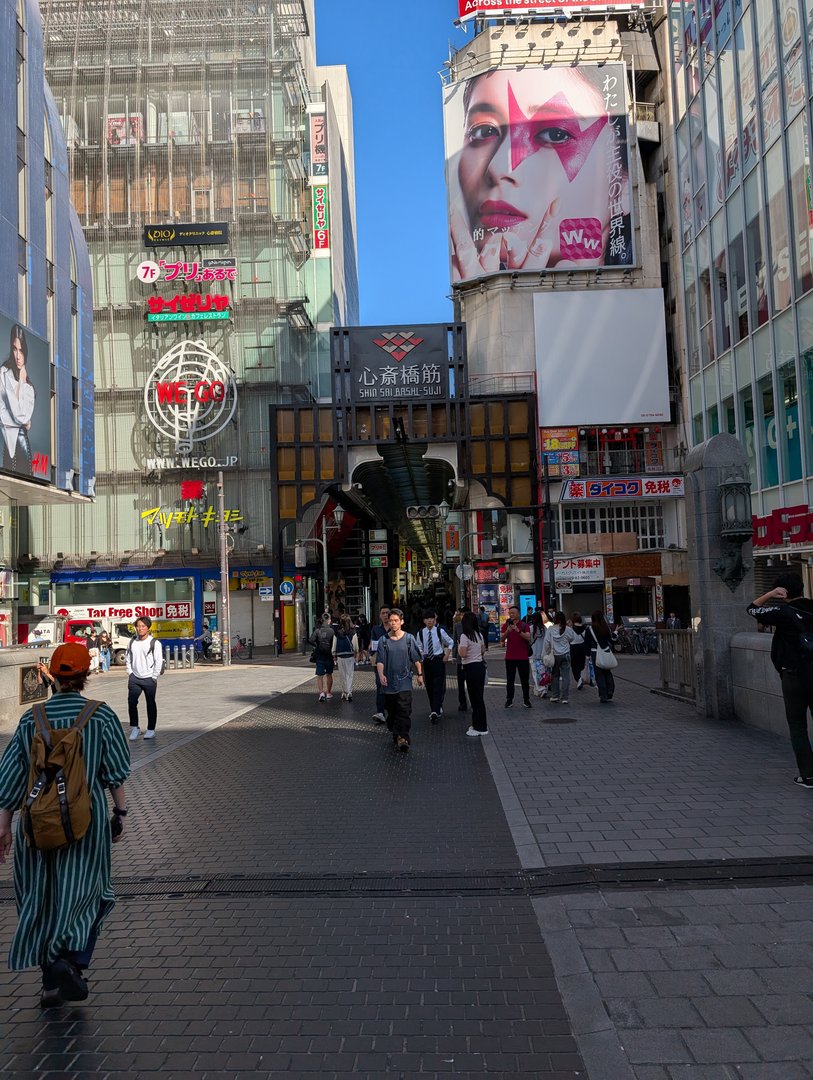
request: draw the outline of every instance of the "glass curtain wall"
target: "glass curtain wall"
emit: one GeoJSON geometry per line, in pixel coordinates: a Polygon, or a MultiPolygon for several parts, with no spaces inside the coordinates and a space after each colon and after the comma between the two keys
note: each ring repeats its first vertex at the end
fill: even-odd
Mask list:
{"type": "Polygon", "coordinates": [[[746,448],[753,485],[759,490],[775,489],[774,506],[783,503],[782,487],[813,476],[813,198],[810,169],[813,50],[813,0],[724,0],[720,3],[686,0],[672,4],[669,19],[680,205],[686,353],[688,362],[691,438],[696,442],[723,430],[736,435],[746,448]]]}

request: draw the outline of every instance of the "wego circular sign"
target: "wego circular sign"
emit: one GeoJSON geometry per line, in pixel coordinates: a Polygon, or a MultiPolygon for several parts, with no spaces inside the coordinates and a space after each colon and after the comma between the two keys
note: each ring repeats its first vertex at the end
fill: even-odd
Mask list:
{"type": "Polygon", "coordinates": [[[204,442],[222,432],[234,417],[237,404],[237,391],[232,371],[201,341],[182,341],[167,352],[156,365],[149,376],[144,394],[145,410],[150,423],[162,435],[173,441],[178,452],[190,452],[194,444],[204,442]]]}

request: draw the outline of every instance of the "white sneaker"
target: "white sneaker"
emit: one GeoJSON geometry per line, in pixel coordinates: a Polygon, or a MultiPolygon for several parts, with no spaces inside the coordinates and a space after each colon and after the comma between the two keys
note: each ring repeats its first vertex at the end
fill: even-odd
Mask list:
{"type": "Polygon", "coordinates": [[[488,731],[481,731],[477,730],[472,727],[469,727],[465,734],[470,737],[479,737],[488,734],[488,731]]]}
{"type": "Polygon", "coordinates": [[[386,722],[386,718],[384,714],[378,712],[373,714],[372,718],[376,723],[382,724],[386,722]]]}
{"type": "Polygon", "coordinates": [[[144,734],[144,739],[151,739],[155,737],[155,730],[148,729],[144,734]]]}
{"type": "Polygon", "coordinates": [[[341,701],[345,701],[346,699],[346,695],[343,691],[341,694],[341,701]]]}
{"type": "Polygon", "coordinates": [[[560,700],[558,696],[552,696],[548,699],[552,702],[559,702],[559,700],[560,700]]]}
{"type": "Polygon", "coordinates": [[[129,737],[130,741],[136,741],[139,737],[140,731],[138,727],[131,727],[130,733],[129,737]]]}
{"type": "Polygon", "coordinates": [[[581,690],[583,687],[583,682],[582,678],[579,678],[578,683],[577,681],[576,688],[577,690],[581,690]]]}
{"type": "Polygon", "coordinates": [[[326,695],[326,699],[328,700],[332,700],[333,698],[333,694],[331,693],[327,693],[326,695]]]}
{"type": "Polygon", "coordinates": [[[326,700],[326,696],[324,692],[323,692],[319,694],[319,699],[318,697],[319,702],[323,702],[326,700]]]}

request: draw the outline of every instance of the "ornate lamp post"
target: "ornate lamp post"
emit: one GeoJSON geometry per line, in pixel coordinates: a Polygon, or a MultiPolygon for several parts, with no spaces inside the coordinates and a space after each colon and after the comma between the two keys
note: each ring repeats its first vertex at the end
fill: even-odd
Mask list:
{"type": "Polygon", "coordinates": [[[736,467],[719,486],[721,519],[720,536],[723,543],[722,555],[714,565],[714,570],[732,592],[736,590],[752,566],[743,562],[742,551],[743,546],[752,540],[753,534],[750,482],[736,467]]]}

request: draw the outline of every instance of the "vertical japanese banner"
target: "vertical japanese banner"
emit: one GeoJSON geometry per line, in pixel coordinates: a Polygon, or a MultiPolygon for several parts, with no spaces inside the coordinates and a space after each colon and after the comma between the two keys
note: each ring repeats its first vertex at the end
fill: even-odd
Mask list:
{"type": "Polygon", "coordinates": [[[326,112],[310,113],[310,174],[316,183],[324,182],[328,175],[328,137],[326,112]]]}
{"type": "Polygon", "coordinates": [[[613,578],[605,578],[604,586],[605,608],[605,618],[612,628],[614,621],[613,585],[613,578]]]}
{"type": "Polygon", "coordinates": [[[322,253],[330,253],[329,193],[327,184],[320,184],[312,187],[313,231],[313,250],[315,254],[322,253]]]}
{"type": "Polygon", "coordinates": [[[660,622],[664,620],[665,616],[664,607],[664,603],[663,586],[661,577],[655,577],[655,618],[656,622],[660,622]]]}
{"type": "Polygon", "coordinates": [[[452,283],[473,280],[501,271],[582,270],[599,267],[634,265],[626,68],[623,63],[503,67],[451,85],[443,91],[452,283]]]}

